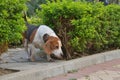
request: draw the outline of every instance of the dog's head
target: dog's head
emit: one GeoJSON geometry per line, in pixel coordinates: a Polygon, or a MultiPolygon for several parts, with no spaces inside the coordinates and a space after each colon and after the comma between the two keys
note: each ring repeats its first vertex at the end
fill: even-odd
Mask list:
{"type": "Polygon", "coordinates": [[[58,37],[50,36],[47,34],[46,33],[43,37],[43,39],[45,42],[44,46],[43,47],[44,51],[48,54],[54,54],[57,58],[62,59],[63,53],[61,48],[62,46],[61,41],[58,37]]]}

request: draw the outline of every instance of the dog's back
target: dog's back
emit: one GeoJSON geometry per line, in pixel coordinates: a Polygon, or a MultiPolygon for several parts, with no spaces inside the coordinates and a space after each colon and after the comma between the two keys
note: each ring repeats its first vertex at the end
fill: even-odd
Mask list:
{"type": "Polygon", "coordinates": [[[38,33],[41,37],[42,39],[44,34],[49,34],[51,36],[56,36],[57,38],[57,36],[53,30],[49,27],[45,25],[40,25],[38,29],[38,33]]]}

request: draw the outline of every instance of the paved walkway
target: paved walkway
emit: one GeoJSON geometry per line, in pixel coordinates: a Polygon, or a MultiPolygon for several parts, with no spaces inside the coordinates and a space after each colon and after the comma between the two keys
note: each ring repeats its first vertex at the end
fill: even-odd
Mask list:
{"type": "Polygon", "coordinates": [[[15,49],[10,49],[6,52],[3,54],[2,54],[0,58],[1,58],[0,63],[0,68],[9,69],[18,70],[22,71],[25,70],[29,70],[35,68],[42,68],[40,69],[45,68],[49,66],[54,66],[58,65],[58,61],[60,65],[60,62],[62,62],[62,60],[57,60],[54,62],[48,62],[46,58],[44,57],[37,56],[40,54],[36,54],[35,59],[37,60],[35,62],[31,62],[28,60],[28,56],[24,49],[22,48],[17,48],[15,49]]]}
{"type": "Polygon", "coordinates": [[[120,59],[116,59],[116,60],[109,61],[104,63],[95,65],[85,68],[78,70],[74,70],[68,73],[69,74],[62,75],[47,79],[48,80],[120,80],[120,59]]]}
{"type": "MultiPolygon", "coordinates": [[[[37,61],[33,62],[28,61],[27,55],[24,50],[25,49],[19,48],[15,48],[17,49],[9,49],[8,52],[4,53],[1,57],[0,64],[0,68],[8,69],[19,70],[19,72],[7,75],[1,76],[0,75],[0,80],[36,80],[46,80],[45,78],[48,78],[47,80],[120,80],[120,50],[115,50],[98,54],[84,57],[72,60],[67,61],[63,60],[55,60],[55,62],[49,62],[44,58],[46,57],[39,57],[39,54],[36,54],[36,60],[37,61]],[[98,65],[91,66],[89,66],[94,64],[96,64],[98,65]],[[61,75],[59,74],[64,74],[66,75],[61,75]],[[107,62],[105,61],[109,61],[110,62],[107,62]],[[103,64],[98,64],[99,63],[101,63],[103,64]],[[57,76],[56,77],[53,77],[53,76],[57,76]],[[50,77],[52,77],[54,78],[50,78],[49,78],[50,77]],[[110,61],[111,59],[113,61],[110,61]],[[80,70],[77,69],[81,68],[80,69],[80,70]],[[88,66],[90,67],[85,67],[88,66]],[[59,75],[59,76],[58,76],[55,75],[59,75]],[[106,63],[102,63],[104,62],[106,63]]],[[[42,53],[38,51],[40,50],[37,51],[40,53],[42,53]]]]}

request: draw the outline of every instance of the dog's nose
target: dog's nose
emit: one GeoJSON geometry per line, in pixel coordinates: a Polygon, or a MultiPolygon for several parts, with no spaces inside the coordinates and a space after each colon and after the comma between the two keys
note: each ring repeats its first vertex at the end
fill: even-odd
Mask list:
{"type": "Polygon", "coordinates": [[[60,57],[63,57],[63,53],[59,54],[62,56],[60,57]]]}
{"type": "Polygon", "coordinates": [[[63,54],[61,53],[59,57],[61,59],[63,59],[63,54]]]}

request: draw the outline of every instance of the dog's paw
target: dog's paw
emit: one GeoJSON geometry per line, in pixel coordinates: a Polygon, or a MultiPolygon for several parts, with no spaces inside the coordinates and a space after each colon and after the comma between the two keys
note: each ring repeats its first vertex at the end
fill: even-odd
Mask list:
{"type": "Polygon", "coordinates": [[[34,62],[35,60],[32,56],[30,59],[31,62],[34,62]]]}
{"type": "Polygon", "coordinates": [[[55,62],[55,60],[54,59],[50,59],[47,61],[51,62],[55,62]]]}

